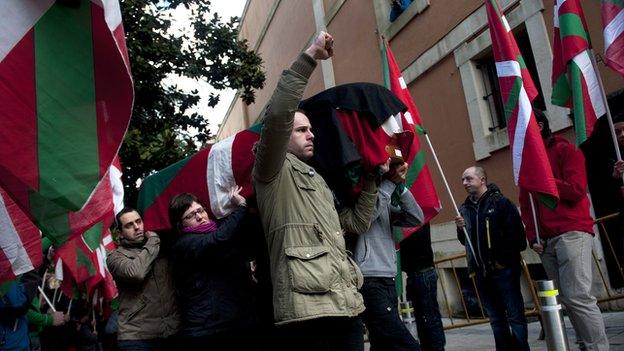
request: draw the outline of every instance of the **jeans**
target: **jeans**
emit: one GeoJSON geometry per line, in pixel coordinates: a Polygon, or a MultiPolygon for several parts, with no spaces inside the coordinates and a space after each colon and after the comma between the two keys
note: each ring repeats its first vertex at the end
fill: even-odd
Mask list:
{"type": "Polygon", "coordinates": [[[394,278],[374,277],[365,277],[361,292],[363,296],[366,309],[362,315],[365,324],[369,331],[370,351],[381,350],[420,350],[419,344],[409,332],[400,318],[398,310],[398,298],[396,293],[395,282],[394,278]]]}
{"type": "Polygon", "coordinates": [[[277,350],[289,351],[293,350],[302,351],[364,351],[364,345],[363,337],[364,333],[362,321],[359,317],[350,318],[346,317],[324,317],[315,319],[298,322],[293,322],[280,326],[276,328],[277,339],[275,343],[278,347],[277,350]]]}
{"type": "Polygon", "coordinates": [[[443,351],[445,344],[445,338],[437,297],[437,275],[436,271],[433,267],[429,269],[417,272],[409,272],[407,275],[407,283],[406,287],[407,299],[411,301],[413,306],[421,349],[424,351],[443,351]]]}
{"type": "Polygon", "coordinates": [[[528,339],[528,331],[526,318],[524,314],[524,304],[520,287],[520,265],[516,267],[509,267],[495,270],[484,277],[480,274],[477,274],[476,283],[481,300],[490,320],[491,327],[493,332],[497,351],[523,350],[529,350],[528,339]]]}

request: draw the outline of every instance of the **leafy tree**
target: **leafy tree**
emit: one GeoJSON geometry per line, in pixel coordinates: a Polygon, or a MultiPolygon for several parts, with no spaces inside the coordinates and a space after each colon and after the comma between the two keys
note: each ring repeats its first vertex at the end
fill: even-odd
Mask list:
{"type": "MultiPolygon", "coordinates": [[[[163,168],[197,151],[197,146],[211,139],[207,121],[201,113],[190,112],[201,101],[197,90],[186,92],[175,83],[175,77],[183,77],[206,82],[218,91],[227,88],[239,90],[243,101],[248,104],[254,103],[254,90],[264,86],[265,76],[261,68],[262,60],[257,54],[249,49],[246,41],[237,39],[239,19],[235,17],[223,22],[219,15],[210,11],[210,0],[122,0],[121,6],[135,90],[134,108],[130,126],[120,152],[120,157],[124,167],[124,180],[127,204],[136,204],[137,182],[154,171],[163,168]],[[172,33],[172,15],[170,11],[184,6],[189,14],[189,25],[180,33],[172,33]]],[[[211,94],[207,105],[213,107],[219,102],[218,94],[211,94]]]]}

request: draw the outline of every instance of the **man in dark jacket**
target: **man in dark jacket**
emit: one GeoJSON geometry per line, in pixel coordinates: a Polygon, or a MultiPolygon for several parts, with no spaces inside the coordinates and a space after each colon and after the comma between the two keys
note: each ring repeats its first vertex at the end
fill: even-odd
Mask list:
{"type": "Polygon", "coordinates": [[[460,209],[461,216],[456,217],[458,239],[466,246],[466,239],[471,242],[476,258],[468,251],[468,266],[471,274],[475,274],[477,287],[484,307],[489,317],[495,340],[496,350],[529,350],[527,324],[524,312],[524,305],[520,287],[521,261],[520,252],[527,248],[524,230],[518,210],[510,200],[503,196],[496,185],[487,183],[487,175],[483,168],[475,166],[465,170],[462,176],[462,183],[469,195],[460,209]],[[464,234],[464,226],[468,234],[468,239],[464,234]]]}
{"type": "Polygon", "coordinates": [[[171,348],[173,341],[170,337],[176,334],[180,327],[180,318],[175,300],[170,268],[167,258],[160,255],[160,237],[155,233],[144,230],[143,222],[138,212],[131,208],[124,208],[119,213],[116,218],[120,234],[120,246],[107,257],[107,265],[118,286],[119,296],[118,346],[120,350],[161,350],[171,348]]]}

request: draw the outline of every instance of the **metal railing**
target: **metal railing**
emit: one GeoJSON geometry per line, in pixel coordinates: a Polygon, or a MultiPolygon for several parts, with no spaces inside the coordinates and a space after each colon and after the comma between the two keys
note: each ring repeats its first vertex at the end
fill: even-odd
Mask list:
{"type": "MultiPolygon", "coordinates": [[[[446,286],[445,279],[439,279],[443,293],[444,303],[450,324],[444,326],[445,331],[462,327],[489,323],[489,319],[485,315],[479,291],[476,286],[476,282],[474,276],[469,278],[477,298],[479,310],[481,314],[480,318],[471,318],[462,290],[461,284],[454,261],[465,259],[467,254],[462,253],[438,259],[434,263],[439,277],[444,277],[439,274],[440,264],[449,263],[455,281],[463,309],[463,318],[454,317],[454,312],[449,302],[449,297],[448,293],[450,288],[446,286]],[[460,319],[463,321],[456,324],[456,319],[460,319]]],[[[539,301],[536,292],[534,284],[526,263],[523,258],[521,263],[524,277],[529,285],[535,308],[525,309],[525,315],[530,316],[534,316],[539,315],[539,301]]]]}
{"type": "MultiPolygon", "coordinates": [[[[618,220],[621,215],[620,213],[614,213],[609,215],[601,217],[595,220],[595,223],[601,228],[604,233],[601,237],[604,251],[605,243],[612,256],[612,258],[615,262],[620,277],[624,280],[624,271],[620,262],[620,259],[616,253],[607,230],[605,223],[618,220]]],[[[592,250],[592,255],[603,285],[607,295],[608,296],[598,299],[599,304],[600,303],[612,301],[620,299],[624,299],[624,293],[617,293],[613,291],[608,283],[598,258],[596,256],[594,250],[592,250]]],[[[620,235],[624,235],[624,233],[620,233],[620,235]]]]}
{"type": "MultiPolygon", "coordinates": [[[[476,296],[481,316],[476,318],[471,317],[465,300],[461,283],[457,272],[456,261],[466,259],[466,253],[461,253],[441,258],[434,261],[436,271],[438,274],[447,316],[450,321],[450,324],[445,325],[443,329],[447,330],[488,323],[489,319],[485,315],[482,302],[476,284],[474,276],[469,277],[476,296]],[[449,265],[452,272],[452,277],[455,282],[463,310],[463,317],[457,317],[449,301],[449,294],[451,289],[445,281],[444,276],[440,274],[440,269],[450,269],[441,265],[449,265]],[[459,323],[455,320],[461,320],[459,323]]],[[[534,307],[525,309],[525,316],[540,316],[541,312],[539,298],[538,298],[536,285],[530,274],[526,261],[522,258],[521,263],[524,278],[530,291],[534,307]]],[[[624,271],[610,239],[606,228],[604,224],[609,221],[615,220],[621,215],[617,213],[599,218],[595,222],[605,233],[604,237],[603,248],[606,245],[615,260],[619,272],[624,280],[624,271]]],[[[593,258],[605,290],[608,296],[598,299],[598,303],[607,302],[620,299],[624,299],[624,293],[615,293],[607,282],[607,278],[593,249],[592,251],[593,258]]]]}

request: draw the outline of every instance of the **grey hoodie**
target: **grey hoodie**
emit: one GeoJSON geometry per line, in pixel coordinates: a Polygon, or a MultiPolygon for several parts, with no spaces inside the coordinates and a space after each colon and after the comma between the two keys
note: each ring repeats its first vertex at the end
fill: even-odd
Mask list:
{"type": "Polygon", "coordinates": [[[400,203],[399,207],[391,205],[391,196],[397,185],[388,180],[383,180],[379,187],[375,210],[369,230],[358,237],[355,252],[355,259],[365,277],[395,277],[397,268],[395,244],[392,233],[392,226],[400,226],[411,227],[420,225],[424,217],[422,210],[415,200],[411,192],[406,189],[400,196],[400,203]]]}

